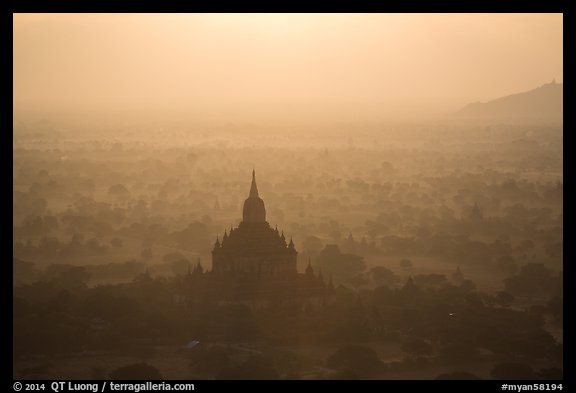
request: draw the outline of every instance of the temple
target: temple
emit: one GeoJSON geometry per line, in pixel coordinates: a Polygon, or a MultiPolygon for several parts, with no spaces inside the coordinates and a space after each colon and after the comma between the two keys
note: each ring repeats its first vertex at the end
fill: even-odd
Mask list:
{"type": "Polygon", "coordinates": [[[309,303],[320,303],[324,301],[327,293],[333,289],[331,282],[326,286],[321,272],[315,273],[309,261],[306,273],[298,273],[297,268],[297,253],[293,240],[287,242],[284,233],[272,228],[266,220],[266,208],[263,200],[259,195],[256,180],[255,171],[253,171],[249,194],[243,205],[242,220],[238,226],[225,231],[222,237],[217,236],[212,252],[212,270],[205,272],[200,263],[182,280],[183,301],[190,305],[209,302],[224,303],[240,303],[255,307],[277,306],[287,304],[304,306],[309,303]]]}
{"type": "Polygon", "coordinates": [[[297,252],[291,239],[288,245],[283,233],[279,233],[278,229],[272,229],[266,219],[266,212],[264,202],[259,196],[254,171],[249,196],[245,201],[243,208],[243,220],[237,228],[231,228],[229,233],[225,231],[221,243],[218,237],[212,252],[213,267],[212,271],[217,274],[229,274],[238,275],[253,274],[269,276],[286,275],[297,275],[296,265],[297,261],[297,252]]]}

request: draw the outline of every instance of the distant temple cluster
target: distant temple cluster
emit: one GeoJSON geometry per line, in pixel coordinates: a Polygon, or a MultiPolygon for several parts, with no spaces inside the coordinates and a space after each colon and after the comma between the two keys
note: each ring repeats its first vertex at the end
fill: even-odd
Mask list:
{"type": "Polygon", "coordinates": [[[185,303],[192,304],[203,302],[232,303],[243,303],[252,307],[291,303],[303,304],[311,302],[320,303],[324,301],[327,293],[333,289],[331,283],[326,285],[321,274],[316,274],[310,264],[303,275],[297,272],[297,253],[292,239],[287,243],[284,233],[272,228],[266,220],[266,211],[264,201],[259,197],[254,170],[250,191],[243,205],[243,221],[236,227],[224,232],[223,238],[217,237],[212,253],[212,271],[205,272],[200,263],[182,279],[182,298],[185,303]]]}

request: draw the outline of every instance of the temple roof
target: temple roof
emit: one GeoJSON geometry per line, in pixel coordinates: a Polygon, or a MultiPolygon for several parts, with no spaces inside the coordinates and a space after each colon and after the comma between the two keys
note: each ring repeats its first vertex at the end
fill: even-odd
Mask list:
{"type": "Polygon", "coordinates": [[[238,227],[231,230],[226,239],[219,248],[222,252],[237,256],[263,256],[268,255],[272,256],[291,252],[293,248],[288,248],[285,240],[280,237],[277,231],[271,228],[267,222],[242,222],[238,227]]]}

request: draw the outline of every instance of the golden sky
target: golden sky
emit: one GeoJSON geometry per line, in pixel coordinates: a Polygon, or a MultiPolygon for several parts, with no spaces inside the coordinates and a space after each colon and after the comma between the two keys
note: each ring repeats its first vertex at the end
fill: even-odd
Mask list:
{"type": "Polygon", "coordinates": [[[256,117],[268,110],[280,114],[285,110],[328,115],[347,111],[365,116],[422,111],[449,111],[458,109],[470,101],[481,101],[534,88],[554,79],[563,80],[563,14],[14,14],[14,102],[16,107],[43,106],[85,110],[113,107],[156,108],[160,110],[215,109],[224,117],[241,111],[256,117]]]}

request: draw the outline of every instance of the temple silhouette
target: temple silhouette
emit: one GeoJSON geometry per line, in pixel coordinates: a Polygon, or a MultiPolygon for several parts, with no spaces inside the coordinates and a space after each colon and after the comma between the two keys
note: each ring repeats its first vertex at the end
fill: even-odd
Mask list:
{"type": "Polygon", "coordinates": [[[255,178],[255,172],[253,171],[252,181],[249,196],[244,202],[243,211],[243,220],[237,228],[231,228],[229,234],[225,231],[222,242],[217,238],[212,254],[213,266],[212,271],[217,274],[248,275],[270,276],[289,275],[297,274],[297,253],[292,240],[287,244],[284,234],[279,232],[277,228],[272,229],[266,219],[266,212],[264,202],[259,196],[255,178]]]}
{"type": "Polygon", "coordinates": [[[332,282],[326,285],[320,272],[314,272],[309,260],[307,270],[303,273],[297,272],[297,252],[291,238],[288,243],[283,232],[279,232],[276,226],[274,230],[266,220],[266,209],[263,199],[259,196],[254,169],[249,194],[243,205],[243,218],[238,226],[225,231],[221,239],[217,237],[212,252],[212,271],[205,271],[199,262],[181,281],[182,301],[190,306],[205,303],[240,303],[255,307],[287,305],[297,305],[304,306],[309,303],[322,303],[333,289],[332,282]]]}

